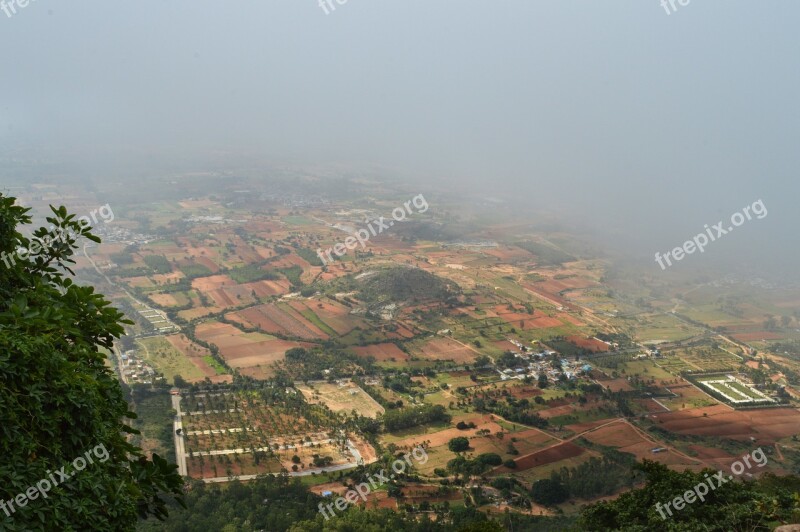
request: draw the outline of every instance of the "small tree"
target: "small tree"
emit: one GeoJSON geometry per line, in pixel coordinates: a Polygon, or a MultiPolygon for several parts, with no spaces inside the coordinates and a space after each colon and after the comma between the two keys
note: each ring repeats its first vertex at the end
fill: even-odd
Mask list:
{"type": "Polygon", "coordinates": [[[448,442],[448,446],[449,450],[455,453],[463,452],[469,450],[469,442],[468,438],[464,437],[455,437],[448,442]]]}

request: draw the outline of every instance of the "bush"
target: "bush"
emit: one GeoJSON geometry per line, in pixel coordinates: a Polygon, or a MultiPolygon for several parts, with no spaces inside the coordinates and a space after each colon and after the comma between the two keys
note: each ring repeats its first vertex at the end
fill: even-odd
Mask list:
{"type": "Polygon", "coordinates": [[[502,458],[498,454],[494,453],[483,453],[477,457],[477,460],[485,464],[493,466],[497,466],[503,463],[502,458]]]}
{"type": "Polygon", "coordinates": [[[464,437],[457,437],[449,440],[448,446],[449,450],[456,453],[461,452],[467,451],[469,448],[469,442],[468,438],[464,437]]]}

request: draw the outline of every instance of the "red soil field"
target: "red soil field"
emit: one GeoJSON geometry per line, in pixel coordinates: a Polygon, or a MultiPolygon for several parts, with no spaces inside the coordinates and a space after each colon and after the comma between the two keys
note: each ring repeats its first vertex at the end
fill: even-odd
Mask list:
{"type": "Polygon", "coordinates": [[[559,327],[563,325],[563,324],[558,318],[545,316],[525,321],[525,328],[533,327],[534,328],[542,328],[559,327]]]}
{"type": "Polygon", "coordinates": [[[227,275],[212,275],[214,276],[203,277],[192,280],[192,288],[199,291],[205,292],[221,288],[224,286],[233,286],[237,283],[227,275]]]}
{"type": "Polygon", "coordinates": [[[562,326],[564,324],[557,318],[542,315],[541,311],[536,311],[532,314],[517,311],[513,312],[509,310],[507,306],[503,305],[497,305],[494,309],[494,313],[499,317],[515,327],[519,326],[520,322],[524,322],[521,328],[527,329],[534,328],[545,328],[562,326]]]}
{"type": "Polygon", "coordinates": [[[610,347],[605,343],[599,340],[592,338],[586,338],[576,335],[566,337],[567,341],[581,348],[594,352],[605,352],[610,350],[610,347]]]}
{"type": "Polygon", "coordinates": [[[652,399],[638,399],[634,401],[642,406],[648,414],[659,413],[665,412],[667,410],[658,403],[652,399]]]}
{"type": "Polygon", "coordinates": [[[734,410],[727,406],[721,404],[713,406],[690,409],[653,415],[660,427],[673,432],[702,435],[718,436],[747,441],[752,435],[758,444],[774,444],[776,440],[796,434],[800,425],[800,412],[791,408],[769,408],[749,410],[734,410]]]}
{"type": "Polygon", "coordinates": [[[625,422],[617,422],[582,435],[585,439],[598,444],[614,447],[623,452],[633,454],[640,460],[645,458],[663,463],[667,465],[677,465],[692,466],[699,465],[700,460],[686,458],[670,450],[658,453],[652,453],[653,448],[667,446],[656,440],[645,438],[642,434],[625,422]]]}
{"type": "Polygon", "coordinates": [[[207,322],[197,326],[196,335],[203,340],[217,345],[222,355],[231,366],[238,368],[268,365],[283,358],[285,351],[293,347],[310,346],[307,344],[270,338],[258,339],[245,334],[232,325],[216,322],[207,322]]]}
{"type": "Polygon", "coordinates": [[[222,288],[206,291],[206,295],[212,299],[215,305],[223,308],[233,306],[239,306],[252,303],[256,301],[252,295],[254,291],[257,297],[266,297],[274,295],[280,295],[288,293],[290,288],[290,284],[286,279],[273,281],[259,281],[238,285],[226,286],[222,288]]]}
{"type": "Polygon", "coordinates": [[[503,247],[484,249],[485,254],[490,256],[497,257],[502,263],[511,263],[519,261],[530,261],[531,257],[528,251],[518,248],[511,248],[503,246],[503,247]]]}
{"type": "Polygon", "coordinates": [[[731,337],[739,341],[746,342],[762,340],[771,340],[780,339],[784,337],[783,335],[777,333],[765,331],[758,331],[754,332],[747,332],[735,333],[731,334],[731,337]]]}
{"type": "Polygon", "coordinates": [[[368,327],[360,317],[350,314],[350,309],[342,304],[325,300],[319,300],[314,299],[305,301],[296,300],[289,303],[297,312],[307,311],[311,311],[324,323],[340,335],[344,335],[348,333],[357,326],[364,328],[368,327]]]}
{"type": "Polygon", "coordinates": [[[365,346],[355,346],[351,348],[358,356],[372,356],[379,362],[387,361],[394,359],[397,361],[407,361],[409,356],[392,343],[384,343],[365,346]]]}
{"type": "Polygon", "coordinates": [[[519,349],[513,344],[507,340],[499,340],[492,343],[497,347],[505,351],[516,351],[519,349]]]}
{"type": "Polygon", "coordinates": [[[564,442],[564,443],[521,457],[514,460],[517,465],[516,469],[512,470],[504,467],[500,469],[503,471],[517,471],[524,470],[560,461],[561,460],[578,456],[586,452],[586,450],[570,442],[564,442]]]}
{"type": "Polygon", "coordinates": [[[195,263],[206,267],[214,273],[218,272],[220,268],[215,262],[210,259],[206,257],[196,257],[194,260],[195,263]]]}
{"type": "Polygon", "coordinates": [[[543,391],[537,387],[533,386],[514,386],[508,389],[513,397],[520,399],[534,397],[543,394],[543,391]]]}
{"type": "Polygon", "coordinates": [[[224,357],[233,368],[241,368],[262,365],[268,365],[274,362],[282,360],[286,351],[295,347],[310,347],[311,344],[275,339],[236,347],[235,350],[229,349],[229,353],[234,353],[224,357]]]}
{"type": "Polygon", "coordinates": [[[278,260],[272,263],[273,268],[286,268],[294,266],[299,266],[305,271],[309,270],[313,268],[310,264],[300,257],[293,254],[289,254],[278,260]]]}
{"type": "Polygon", "coordinates": [[[596,285],[596,283],[588,279],[577,277],[572,277],[564,279],[549,279],[545,281],[537,282],[536,285],[539,289],[553,295],[559,295],[563,291],[584,288],[596,285]]]}
{"type": "Polygon", "coordinates": [[[631,391],[634,389],[626,379],[621,377],[616,379],[598,380],[601,385],[610,388],[611,392],[627,391],[631,391]]]}
{"type": "Polygon", "coordinates": [[[453,360],[456,362],[471,362],[477,355],[477,353],[453,340],[449,338],[435,338],[426,342],[416,350],[414,354],[426,359],[435,360],[453,360]]]}
{"type": "Polygon", "coordinates": [[[575,412],[576,408],[571,405],[563,405],[565,406],[560,406],[538,411],[538,414],[545,419],[549,419],[558,416],[565,415],[569,415],[575,412]]]}
{"type": "Polygon", "coordinates": [[[182,251],[182,256],[193,256],[197,258],[204,257],[216,262],[219,258],[217,252],[213,249],[208,247],[202,246],[187,245],[182,251]]]}
{"type": "Polygon", "coordinates": [[[386,331],[386,337],[390,339],[406,339],[413,338],[415,335],[413,331],[412,331],[401,323],[397,322],[394,324],[398,326],[396,331],[386,331]]]}
{"type": "Polygon", "coordinates": [[[291,310],[291,307],[280,307],[274,304],[266,304],[253,307],[228,315],[229,318],[238,321],[243,321],[257,327],[268,333],[278,333],[306,339],[327,339],[328,335],[321,331],[299,314],[291,310]]]}
{"type": "Polygon", "coordinates": [[[564,321],[568,322],[574,325],[581,327],[586,325],[586,324],[570,314],[566,313],[557,313],[557,317],[564,321]]]}
{"type": "Polygon", "coordinates": [[[158,305],[166,307],[175,306],[178,304],[174,297],[170,294],[149,294],[148,297],[151,301],[158,305]]]}
{"type": "Polygon", "coordinates": [[[245,242],[237,235],[230,240],[235,245],[235,249],[232,254],[233,257],[240,257],[245,264],[251,264],[260,260],[261,260],[261,255],[251,246],[245,242]]]}
{"type": "Polygon", "coordinates": [[[603,420],[566,425],[565,427],[577,434],[582,433],[609,422],[611,419],[601,419],[603,420]]]}
{"type": "Polygon", "coordinates": [[[571,303],[559,295],[553,294],[541,289],[541,288],[538,284],[521,282],[522,287],[538,296],[551,304],[564,307],[577,312],[581,311],[580,307],[571,303]]]}

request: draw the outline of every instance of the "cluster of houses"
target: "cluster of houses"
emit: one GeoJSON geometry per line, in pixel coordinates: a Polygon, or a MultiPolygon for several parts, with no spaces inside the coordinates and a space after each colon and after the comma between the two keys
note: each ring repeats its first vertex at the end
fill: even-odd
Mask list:
{"type": "Polygon", "coordinates": [[[536,352],[514,339],[508,340],[518,348],[517,352],[511,351],[515,356],[527,362],[527,366],[498,370],[502,380],[517,379],[521,380],[527,377],[538,378],[540,374],[545,374],[550,381],[557,381],[562,374],[568,379],[575,379],[578,375],[587,374],[592,370],[591,365],[575,360],[560,359],[560,369],[554,368],[550,361],[553,355],[558,355],[556,351],[545,349],[536,352]]]}
{"type": "Polygon", "coordinates": [[[139,358],[134,350],[129,350],[121,355],[121,365],[120,370],[126,383],[131,383],[152,384],[157,377],[154,368],[147,362],[139,358]]]}
{"type": "Polygon", "coordinates": [[[92,227],[92,232],[100,237],[104,243],[119,243],[127,245],[142,245],[150,243],[158,238],[154,235],[150,235],[134,232],[127,228],[113,224],[103,224],[92,227]]]}

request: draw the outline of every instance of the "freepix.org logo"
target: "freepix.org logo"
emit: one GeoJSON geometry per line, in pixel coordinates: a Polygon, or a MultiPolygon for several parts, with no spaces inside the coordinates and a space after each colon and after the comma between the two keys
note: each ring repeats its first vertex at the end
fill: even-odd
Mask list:
{"type": "Polygon", "coordinates": [[[730,224],[726,228],[724,222],[720,221],[710,227],[707,223],[704,227],[705,231],[698,234],[691,240],[687,240],[683,245],[663,254],[655,252],[655,260],[663,271],[673,264],[671,260],[680,261],[686,256],[699,250],[701,254],[705,252],[706,246],[732,231],[754,217],[760,220],[767,216],[768,212],[762,200],[760,199],[743,208],[742,212],[735,212],[730,219],[730,224]]]}
{"type": "Polygon", "coordinates": [[[22,9],[28,6],[32,2],[37,0],[0,0],[0,9],[5,13],[8,18],[10,18],[17,14],[17,8],[22,9]]]}
{"type": "Polygon", "coordinates": [[[662,520],[666,520],[668,515],[673,517],[672,505],[676,513],[684,508],[688,504],[692,504],[697,501],[704,502],[706,495],[727,483],[734,480],[734,475],[738,476],[750,469],[755,465],[760,468],[766,466],[768,460],[762,449],[758,448],[750,453],[742,456],[741,460],[734,462],[731,466],[731,475],[726,476],[722,470],[713,475],[705,474],[704,481],[697,484],[691,489],[677,496],[672,500],[665,503],[658,502],[655,506],[662,520]],[[753,459],[754,465],[749,461],[753,459]]]}
{"type": "Polygon", "coordinates": [[[95,458],[102,463],[106,462],[110,457],[109,453],[104,444],[99,444],[75,459],[70,463],[54,471],[47,470],[47,478],[43,478],[27,489],[8,500],[0,500],[0,509],[10,518],[18,509],[26,506],[30,502],[40,497],[46,500],[50,491],[62,483],[67,481],[78,473],[84,470],[87,466],[95,463],[95,458]],[[69,472],[70,466],[73,471],[69,472]]]}
{"type": "MultiPolygon", "coordinates": [[[[0,260],[8,269],[16,264],[17,260],[27,260],[29,256],[48,251],[54,244],[65,241],[68,237],[74,237],[75,233],[70,229],[66,230],[59,229],[55,237],[51,239],[45,238],[40,240],[35,238],[31,239],[28,249],[23,248],[17,249],[13,253],[9,254],[5,252],[0,253],[0,260]]],[[[101,219],[105,223],[113,221],[115,217],[112,209],[108,203],[96,209],[94,209],[87,215],[82,216],[77,219],[82,228],[93,226],[98,224],[101,219]],[[100,217],[98,221],[98,213],[100,217]]]]}
{"type": "Polygon", "coordinates": [[[395,460],[391,465],[392,474],[383,469],[374,474],[368,476],[367,482],[363,482],[357,485],[352,489],[348,490],[343,497],[339,497],[332,503],[325,505],[319,503],[319,512],[322,514],[326,521],[336,514],[335,510],[344,511],[348,508],[348,504],[352,505],[357,503],[359,498],[366,503],[372,490],[376,489],[394,480],[396,477],[405,473],[407,468],[412,465],[412,459],[421,464],[426,464],[429,458],[426,452],[421,446],[417,446],[409,453],[404,454],[401,459],[395,460]]]}
{"type": "Polygon", "coordinates": [[[429,206],[423,195],[420,194],[405,202],[402,207],[395,208],[392,212],[392,220],[388,220],[382,216],[375,220],[370,221],[365,228],[358,229],[353,235],[344,239],[344,243],[338,243],[324,251],[321,249],[317,249],[317,255],[324,266],[335,260],[332,253],[339,257],[343,256],[348,250],[354,250],[359,244],[363,250],[372,236],[376,236],[391,227],[397,222],[401,222],[405,220],[407,216],[415,213],[411,208],[412,204],[417,209],[416,212],[421,214],[426,212],[429,206]]]}

